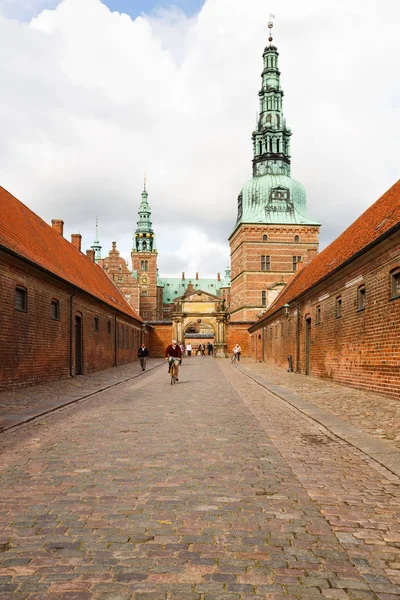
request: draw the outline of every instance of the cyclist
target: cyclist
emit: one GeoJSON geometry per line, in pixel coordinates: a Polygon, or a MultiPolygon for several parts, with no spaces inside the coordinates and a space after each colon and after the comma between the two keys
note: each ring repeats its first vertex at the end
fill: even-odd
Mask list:
{"type": "Polygon", "coordinates": [[[165,353],[165,357],[169,362],[169,367],[173,361],[175,362],[176,376],[176,381],[179,381],[178,377],[179,375],[179,365],[182,353],[181,349],[176,340],[172,340],[171,344],[167,346],[165,353]]]}

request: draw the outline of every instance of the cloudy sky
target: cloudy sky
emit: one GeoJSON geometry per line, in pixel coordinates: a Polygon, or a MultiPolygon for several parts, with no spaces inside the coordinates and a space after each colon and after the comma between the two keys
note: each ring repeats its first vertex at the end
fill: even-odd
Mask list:
{"type": "Polygon", "coordinates": [[[180,0],[173,4],[139,0],[0,0],[0,183],[48,222],[53,218],[64,218],[66,235],[80,231],[85,249],[92,245],[97,215],[104,256],[115,239],[124,256],[129,257],[145,169],[162,276],[199,271],[202,277],[224,270],[229,253],[227,240],[236,221],[237,197],[243,184],[251,177],[252,138],[258,104],[263,47],[267,44],[267,23],[270,13],[276,14],[275,42],[280,52],[281,83],[285,92],[284,112],[292,132],[292,176],[302,182],[308,191],[308,215],[322,223],[321,248],[328,244],[400,177],[400,76],[399,0],[180,0]]]}

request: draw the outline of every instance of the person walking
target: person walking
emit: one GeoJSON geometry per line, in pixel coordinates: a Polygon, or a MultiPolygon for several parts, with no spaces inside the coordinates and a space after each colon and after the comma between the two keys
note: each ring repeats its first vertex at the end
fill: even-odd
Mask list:
{"type": "Polygon", "coordinates": [[[212,346],[211,342],[208,342],[207,346],[208,356],[211,356],[213,353],[213,344],[212,346]]]}
{"type": "Polygon", "coordinates": [[[192,347],[191,343],[188,343],[186,346],[187,358],[191,357],[192,353],[192,347]]]}
{"type": "Polygon", "coordinates": [[[138,351],[138,355],[140,362],[142,370],[143,371],[145,371],[148,357],[149,357],[149,353],[147,348],[143,342],[142,344],[138,351]]]}

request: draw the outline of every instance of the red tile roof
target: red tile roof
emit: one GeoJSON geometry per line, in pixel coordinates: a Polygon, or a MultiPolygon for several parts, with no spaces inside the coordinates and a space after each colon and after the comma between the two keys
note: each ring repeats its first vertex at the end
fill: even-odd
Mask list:
{"type": "Polygon", "coordinates": [[[129,316],[141,321],[140,317],[131,307],[119,290],[101,268],[64,238],[54,228],[49,225],[17,199],[0,186],[0,245],[12,251],[21,257],[26,259],[115,308],[129,316]]]}
{"type": "Polygon", "coordinates": [[[345,263],[376,241],[400,222],[400,180],[368,209],[346,230],[297,274],[293,278],[276,299],[267,311],[254,326],[255,327],[274,313],[306,291],[313,287],[324,278],[335,271],[345,263]]]}

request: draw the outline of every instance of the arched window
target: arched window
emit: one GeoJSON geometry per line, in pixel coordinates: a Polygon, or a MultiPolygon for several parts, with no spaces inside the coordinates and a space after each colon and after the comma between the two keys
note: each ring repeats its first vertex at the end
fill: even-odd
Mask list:
{"type": "Polygon", "coordinates": [[[147,290],[142,290],[141,292],[141,296],[143,297],[147,297],[148,293],[147,294],[147,290]]]}
{"type": "Polygon", "coordinates": [[[262,238],[263,241],[266,242],[268,241],[268,235],[266,234],[264,234],[262,238]]]}
{"type": "Polygon", "coordinates": [[[301,242],[300,241],[299,235],[295,235],[294,238],[294,242],[299,243],[297,242],[301,242]]]}

